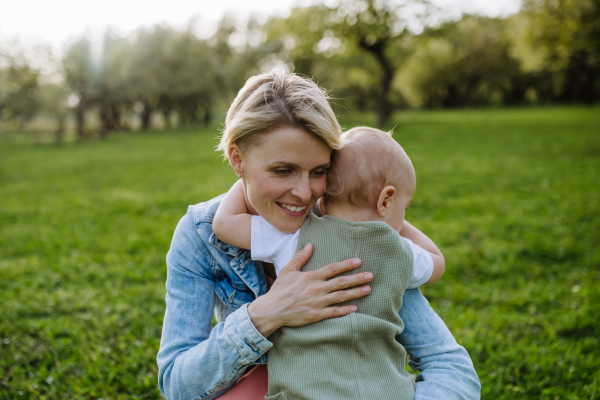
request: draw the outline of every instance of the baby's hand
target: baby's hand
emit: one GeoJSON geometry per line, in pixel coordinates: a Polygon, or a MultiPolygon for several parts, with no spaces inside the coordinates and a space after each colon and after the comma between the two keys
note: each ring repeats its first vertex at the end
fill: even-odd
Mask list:
{"type": "Polygon", "coordinates": [[[405,220],[400,231],[400,235],[410,240],[425,250],[431,255],[433,262],[433,272],[430,278],[426,283],[427,284],[433,283],[440,279],[444,273],[445,269],[445,260],[440,250],[430,238],[418,229],[405,220]]]}
{"type": "Polygon", "coordinates": [[[251,239],[251,223],[252,217],[248,212],[246,204],[243,182],[239,179],[232,187],[221,202],[213,220],[213,231],[220,240],[234,246],[246,249],[250,249],[251,239]]]}

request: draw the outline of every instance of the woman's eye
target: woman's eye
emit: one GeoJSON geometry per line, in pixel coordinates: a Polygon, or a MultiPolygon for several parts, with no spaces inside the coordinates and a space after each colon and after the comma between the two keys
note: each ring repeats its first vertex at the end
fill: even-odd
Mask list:
{"type": "Polygon", "coordinates": [[[317,177],[320,177],[326,175],[327,171],[328,170],[316,170],[318,171],[313,171],[313,175],[317,177]]]}

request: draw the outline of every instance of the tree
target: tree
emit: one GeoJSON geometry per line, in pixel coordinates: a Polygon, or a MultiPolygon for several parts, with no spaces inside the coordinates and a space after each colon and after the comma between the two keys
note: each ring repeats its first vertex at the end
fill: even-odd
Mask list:
{"type": "Polygon", "coordinates": [[[534,54],[538,59],[536,63],[530,65],[530,69],[542,75],[551,77],[554,82],[553,99],[561,101],[579,101],[590,104],[600,98],[600,3],[596,0],[524,0],[520,14],[523,34],[519,39],[525,43],[520,49],[519,55],[525,62],[534,54]]]}
{"type": "Polygon", "coordinates": [[[12,57],[4,56],[0,55],[3,58],[7,61],[8,67],[0,71],[0,116],[16,122],[20,130],[23,130],[25,126],[33,117],[38,111],[40,107],[40,103],[37,96],[39,88],[39,71],[31,67],[23,60],[12,57]]]}
{"type": "Polygon", "coordinates": [[[159,26],[155,26],[150,28],[137,30],[134,34],[135,45],[133,45],[127,59],[127,80],[130,86],[132,99],[140,105],[142,130],[148,130],[150,126],[152,113],[156,111],[160,104],[168,110],[172,105],[171,98],[168,94],[174,77],[168,60],[172,57],[175,39],[173,29],[159,26]]]}
{"type": "MultiPolygon", "coordinates": [[[[347,0],[340,0],[334,8],[320,4],[310,7],[293,9],[288,19],[271,19],[266,28],[272,42],[279,38],[281,53],[292,61],[297,71],[312,76],[318,65],[326,58],[328,63],[337,58],[340,62],[341,69],[348,73],[353,66],[359,67],[349,74],[356,83],[359,76],[360,85],[354,85],[363,96],[370,96],[375,92],[375,106],[378,116],[378,125],[383,126],[390,117],[393,107],[390,100],[392,85],[396,72],[411,50],[410,42],[411,34],[408,29],[408,21],[415,18],[423,19],[431,12],[428,1],[419,1],[371,0],[367,1],[347,0]],[[370,63],[361,55],[361,51],[370,54],[370,63]],[[376,86],[375,90],[369,89],[364,85],[368,82],[376,86]],[[365,72],[372,77],[367,79],[365,72]]],[[[339,86],[339,75],[337,79],[339,86]]]]}
{"type": "Polygon", "coordinates": [[[400,74],[397,89],[404,93],[414,106],[437,107],[458,107],[478,105],[483,106],[491,103],[516,104],[524,101],[526,89],[533,83],[521,70],[519,62],[511,55],[511,43],[505,33],[507,25],[505,20],[467,15],[458,21],[448,22],[434,29],[429,29],[415,39],[415,50],[400,74]]]}
{"type": "Polygon", "coordinates": [[[112,31],[108,30],[103,33],[102,48],[102,56],[98,63],[99,67],[95,75],[92,94],[94,103],[98,108],[98,113],[100,122],[99,135],[101,139],[105,138],[108,132],[120,130],[125,127],[120,117],[133,107],[133,103],[131,85],[129,81],[129,72],[127,68],[127,59],[132,51],[132,44],[112,31]]]}
{"type": "Polygon", "coordinates": [[[86,137],[85,126],[85,112],[92,103],[92,91],[95,78],[95,74],[91,59],[90,42],[88,38],[83,37],[77,40],[70,45],[63,59],[63,66],[65,82],[66,84],[78,100],[74,108],[76,124],[76,134],[78,140],[82,140],[86,137]]]}
{"type": "Polygon", "coordinates": [[[393,80],[398,66],[397,61],[404,61],[396,55],[390,54],[390,48],[394,47],[396,51],[400,50],[400,54],[407,52],[399,45],[403,39],[410,35],[407,23],[408,17],[424,17],[428,11],[426,1],[399,2],[391,0],[376,1],[372,0],[364,1],[342,0],[336,9],[337,13],[344,18],[343,23],[349,25],[347,36],[362,49],[373,56],[380,68],[379,79],[379,92],[377,98],[378,126],[383,127],[391,115],[392,110],[389,98],[393,80]],[[408,11],[417,6],[424,6],[423,10],[416,13],[408,11]]]}
{"type": "Polygon", "coordinates": [[[39,93],[39,98],[41,105],[41,111],[48,115],[56,119],[56,127],[54,131],[55,139],[55,143],[60,145],[63,142],[65,130],[65,122],[69,111],[67,106],[68,90],[62,83],[50,83],[40,86],[39,93]]]}
{"type": "Polygon", "coordinates": [[[214,51],[206,42],[197,38],[189,31],[184,31],[175,43],[170,63],[170,76],[175,78],[169,88],[176,101],[177,109],[183,122],[187,124],[196,124],[201,121],[206,125],[212,121],[213,109],[220,99],[224,88],[220,67],[214,51]],[[203,115],[198,115],[201,110],[203,115]]]}

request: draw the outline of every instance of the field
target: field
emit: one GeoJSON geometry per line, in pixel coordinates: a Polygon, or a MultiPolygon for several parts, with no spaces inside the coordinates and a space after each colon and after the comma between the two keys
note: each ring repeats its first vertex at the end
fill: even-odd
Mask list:
{"type": "MultiPolygon", "coordinates": [[[[448,265],[443,280],[422,290],[461,344],[469,351],[482,383],[482,399],[600,399],[600,145],[600,108],[557,108],[411,112],[399,113],[390,125],[412,159],[417,173],[417,191],[406,218],[429,235],[443,251],[448,265]]],[[[225,192],[237,177],[213,150],[217,127],[205,130],[112,135],[107,141],[57,146],[37,146],[5,140],[0,142],[0,399],[159,399],[155,358],[159,345],[164,307],[165,257],[174,228],[188,206],[225,192]]],[[[340,118],[345,127],[375,123],[372,115],[340,118]]]]}

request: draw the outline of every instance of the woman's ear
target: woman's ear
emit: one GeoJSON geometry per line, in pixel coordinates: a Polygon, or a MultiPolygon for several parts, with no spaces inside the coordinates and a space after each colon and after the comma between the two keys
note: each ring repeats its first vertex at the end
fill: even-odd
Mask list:
{"type": "Polygon", "coordinates": [[[238,177],[242,177],[242,167],[243,159],[241,151],[237,145],[233,142],[228,149],[228,157],[233,168],[238,177]]]}
{"type": "Polygon", "coordinates": [[[396,193],[396,190],[394,186],[387,186],[382,189],[379,195],[377,203],[377,213],[381,218],[385,217],[386,213],[389,209],[391,205],[391,201],[394,197],[396,193]]]}

